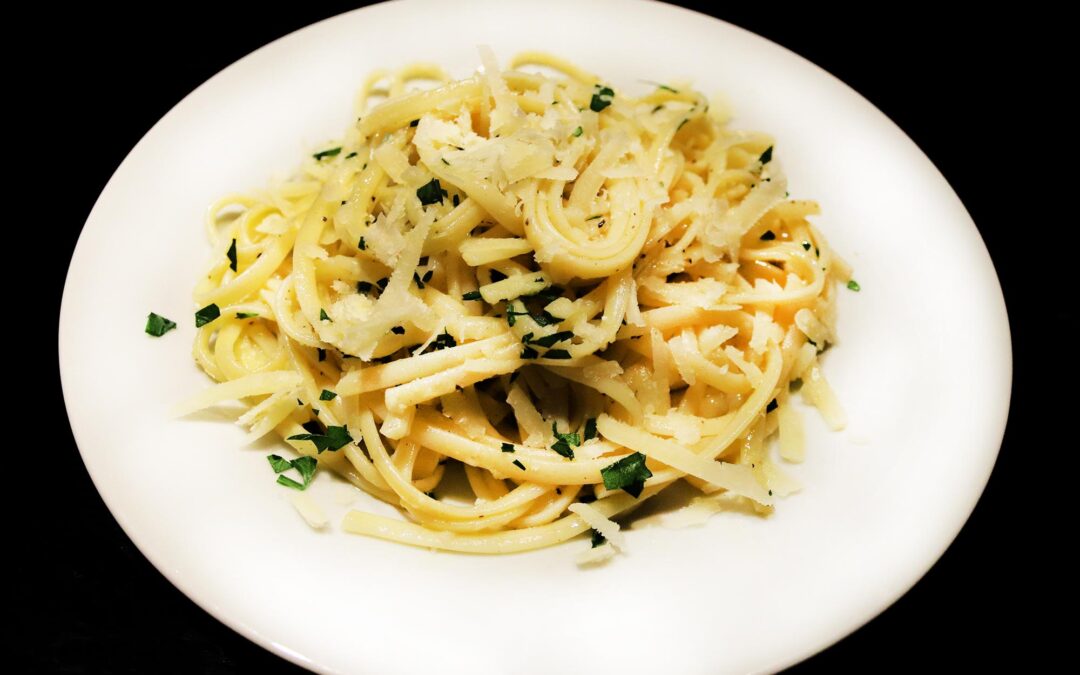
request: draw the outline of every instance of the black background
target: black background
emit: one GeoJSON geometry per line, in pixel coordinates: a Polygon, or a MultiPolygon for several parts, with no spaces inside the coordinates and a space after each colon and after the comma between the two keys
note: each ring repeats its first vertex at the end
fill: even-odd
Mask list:
{"type": "MultiPolygon", "coordinates": [[[[982,500],[950,550],[913,590],[858,632],[795,668],[800,672],[868,667],[922,668],[932,661],[937,666],[990,667],[1021,656],[1032,666],[1045,652],[1028,641],[1039,619],[1031,611],[1047,572],[1036,560],[1037,534],[1021,524],[1029,461],[1024,455],[1038,446],[1033,401],[1019,393],[1033,390],[1036,366],[1029,357],[1034,321],[1075,327],[1075,310],[1060,304],[1037,313],[1027,300],[1031,261],[1018,255],[1016,229],[1032,218],[1019,192],[1045,158],[1034,138],[1043,132],[1027,120],[1031,97],[1021,85],[1030,67],[1016,58],[1026,30],[1011,16],[947,16],[928,10],[874,8],[873,15],[807,7],[793,11],[759,3],[752,8],[712,10],[715,15],[776,41],[832,72],[877,105],[914,139],[950,181],[973,216],[998,268],[1010,312],[1015,359],[1013,408],[1001,455],[982,500]]],[[[43,221],[38,244],[56,251],[54,259],[67,261],[96,196],[129,150],[160,116],[211,75],[259,46],[307,24],[349,9],[350,2],[290,7],[286,16],[269,9],[270,3],[208,7],[187,3],[142,14],[93,6],[10,27],[35,45],[10,65],[22,96],[7,107],[37,130],[14,141],[27,146],[19,153],[41,169],[23,178],[33,189],[37,180],[60,181],[62,198],[21,216],[43,221]]],[[[60,386],[54,385],[43,405],[49,469],[47,495],[35,492],[28,546],[7,557],[13,561],[15,664],[18,670],[41,672],[286,672],[299,670],[230,631],[188,600],[153,569],[112,519],[89,480],[65,421],[60,386]]],[[[47,278],[57,315],[66,265],[47,278]]],[[[40,369],[57,373],[55,351],[41,355],[40,369]]]]}

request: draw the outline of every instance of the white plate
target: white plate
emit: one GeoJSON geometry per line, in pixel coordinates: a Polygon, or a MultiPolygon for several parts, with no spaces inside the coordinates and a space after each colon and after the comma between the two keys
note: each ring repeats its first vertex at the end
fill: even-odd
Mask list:
{"type": "Polygon", "coordinates": [[[72,260],[61,311],[60,362],[68,412],[85,463],[109,508],[138,547],[182,591],[238,632],[298,664],[326,672],[560,672],[565,670],[714,672],[775,669],[803,658],[847,635],[893,602],[924,574],[958,533],[985,485],[1003,434],[1010,388],[1011,352],[1004,303],[987,252],[962,204],[927,158],[894,124],[846,85],[785,49],[728,24],[663,4],[596,1],[442,4],[404,2],[367,8],[299,30],[237,62],[184,99],[147,134],[117,170],[89,217],[72,260]],[[265,463],[266,448],[244,448],[241,430],[218,416],[171,421],[166,409],[209,383],[191,361],[193,283],[208,258],[201,221],[207,204],[227,191],[255,189],[292,170],[313,145],[338,136],[349,121],[353,92],[370,69],[421,60],[443,64],[459,77],[474,70],[480,43],[490,44],[504,61],[521,48],[540,48],[571,58],[623,88],[641,91],[640,80],[692,79],[700,90],[723,93],[736,105],[737,125],[773,133],[795,197],[816,198],[824,205],[819,227],[853,266],[864,291],[840,295],[840,344],[826,355],[826,369],[851,419],[849,430],[833,434],[809,415],[807,462],[794,470],[806,487],[765,520],[729,514],[688,530],[641,529],[629,534],[630,554],[599,570],[579,571],[572,561],[583,540],[522,556],[480,557],[434,553],[341,533],[335,479],[321,474],[312,495],[335,515],[335,532],[317,535],[299,520],[265,463]],[[180,329],[158,340],[144,335],[141,325],[150,310],[180,321],[180,329]]]}

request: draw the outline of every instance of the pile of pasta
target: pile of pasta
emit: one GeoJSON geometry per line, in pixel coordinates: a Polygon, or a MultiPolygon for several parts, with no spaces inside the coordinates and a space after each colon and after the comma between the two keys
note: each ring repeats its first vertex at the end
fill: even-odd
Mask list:
{"type": "Polygon", "coordinates": [[[207,225],[214,261],[194,291],[203,319],[194,348],[195,361],[217,384],[183,406],[182,413],[234,399],[250,406],[238,420],[255,439],[272,432],[371,495],[400,509],[402,519],[352,511],[344,519],[344,530],[424,547],[476,553],[504,553],[539,548],[592,532],[595,560],[623,544],[614,519],[682,479],[707,495],[726,495],[769,513],[774,498],[794,489],[772,455],[797,463],[803,456],[803,426],[790,400],[795,390],[839,429],[844,416],[821,371],[818,354],[835,339],[835,282],[849,280],[850,272],[807,218],[819,212],[813,201],[791,200],[769,135],[727,129],[727,112],[687,86],[659,84],[637,99],[551,54],[522,53],[503,72],[489,50],[481,49],[482,67],[474,77],[455,81],[436,65],[373,73],[358,93],[356,118],[342,139],[316,151],[291,179],[252,195],[229,194],[211,207],[207,225]],[[444,475],[463,471],[471,495],[440,496],[444,475]]]}

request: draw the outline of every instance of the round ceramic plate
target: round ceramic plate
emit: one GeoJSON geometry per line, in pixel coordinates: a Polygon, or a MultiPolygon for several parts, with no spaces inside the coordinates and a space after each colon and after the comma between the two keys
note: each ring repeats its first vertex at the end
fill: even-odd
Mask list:
{"type": "MultiPolygon", "coordinates": [[[[720,21],[662,4],[595,0],[588,2],[399,2],[362,9],[303,29],[264,47],[215,76],[176,106],[137,145],[111,179],[88,219],[71,263],[60,316],[60,363],[68,411],[83,458],[108,507],[143,553],[183,592],[238,632],[299,665],[326,672],[560,672],[568,670],[695,672],[771,670],[800,660],[858,628],[909,589],[946,549],[974,507],[995,461],[1007,414],[1011,370],[1008,326],[1000,289],[986,250],[965,208],[930,161],[891,121],[842,82],[779,46],[720,21]],[[723,93],[735,106],[735,126],[772,132],[794,196],[821,201],[820,229],[855,269],[862,293],[840,292],[838,345],[825,356],[825,369],[848,413],[848,430],[830,433],[815,414],[807,414],[807,461],[791,469],[805,489],[781,502],[770,518],[725,513],[690,529],[641,528],[629,533],[630,552],[597,569],[581,570],[573,562],[585,539],[531,553],[497,557],[440,554],[342,533],[341,481],[320,473],[311,494],[333,517],[330,532],[316,533],[300,520],[266,465],[265,455],[280,444],[246,447],[225,413],[170,420],[168,407],[209,385],[190,358],[193,328],[191,290],[209,255],[202,222],[206,207],[223,193],[259,188],[292,171],[311,147],[338,136],[349,123],[353,94],[369,70],[420,61],[437,62],[461,78],[476,69],[478,44],[489,44],[504,62],[520,49],[543,49],[576,61],[623,90],[642,92],[648,81],[691,80],[700,91],[723,93]],[[150,310],[180,321],[180,328],[157,340],[142,333],[150,310]]],[[[374,501],[357,492],[352,507],[380,510],[374,501]]]]}

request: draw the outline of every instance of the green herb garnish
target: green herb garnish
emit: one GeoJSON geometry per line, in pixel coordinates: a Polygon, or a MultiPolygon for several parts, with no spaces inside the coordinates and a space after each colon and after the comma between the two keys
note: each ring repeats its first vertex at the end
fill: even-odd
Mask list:
{"type": "Polygon", "coordinates": [[[210,304],[196,312],[195,317],[195,323],[196,327],[201,327],[217,319],[220,315],[220,308],[215,304],[210,304]]]}
{"type": "Polygon", "coordinates": [[[395,326],[390,329],[392,333],[398,335],[402,335],[406,332],[404,326],[395,326]]]}
{"type": "Polygon", "coordinates": [[[287,460],[277,455],[272,454],[267,457],[268,461],[276,474],[280,474],[290,469],[296,469],[304,482],[300,483],[286,476],[278,475],[277,483],[284,486],[301,491],[306,489],[312,480],[317,468],[317,461],[314,457],[303,456],[294,460],[287,460]]]}
{"type": "Polygon", "coordinates": [[[462,295],[462,301],[468,301],[481,300],[482,298],[479,289],[474,291],[467,292],[462,295]]]}
{"type": "Polygon", "coordinates": [[[591,547],[595,548],[606,543],[607,541],[605,536],[595,529],[591,529],[591,547]]]}
{"type": "Polygon", "coordinates": [[[349,433],[346,425],[344,426],[327,426],[325,434],[310,433],[291,436],[286,440],[306,440],[314,443],[319,454],[327,450],[336,451],[353,441],[352,437],[349,433]]]}
{"type": "Polygon", "coordinates": [[[574,137],[579,137],[581,136],[583,132],[583,127],[579,126],[570,134],[574,137]]]}
{"type": "Polygon", "coordinates": [[[861,288],[858,282],[853,279],[847,283],[847,288],[852,291],[859,292],[861,288]]]}
{"type": "Polygon", "coordinates": [[[257,317],[259,316],[258,313],[252,312],[238,312],[234,315],[236,319],[245,319],[257,317]]]}
{"type": "Polygon", "coordinates": [[[653,475],[646,465],[646,457],[638,451],[608,466],[601,469],[604,486],[610,490],[621,489],[637,499],[643,490],[645,481],[653,475]]]}
{"type": "Polygon", "coordinates": [[[448,195],[447,191],[441,187],[439,180],[434,177],[431,181],[416,190],[416,193],[422,205],[430,205],[436,203],[442,203],[443,199],[448,195]]]}
{"type": "Polygon", "coordinates": [[[548,348],[552,347],[555,343],[573,338],[574,334],[572,331],[560,331],[548,336],[546,336],[532,340],[531,343],[542,347],[548,348]]]}
{"type": "Polygon", "coordinates": [[[337,393],[329,390],[323,389],[320,395],[320,401],[329,401],[334,399],[337,397],[337,393]]]}
{"type": "Polygon", "coordinates": [[[773,150],[773,146],[769,146],[759,157],[759,162],[763,165],[770,162],[772,158],[773,150]]]}
{"type": "Polygon", "coordinates": [[[585,421],[583,436],[583,440],[587,441],[598,437],[597,426],[597,422],[596,418],[590,418],[585,421]]]}
{"type": "Polygon", "coordinates": [[[365,248],[367,248],[364,236],[361,236],[358,243],[358,249],[362,251],[367,249],[365,248]]]}
{"type": "Polygon", "coordinates": [[[332,148],[315,153],[313,156],[316,160],[320,160],[327,157],[333,157],[337,155],[341,152],[342,148],[340,146],[338,147],[332,148]]]}
{"type": "Polygon", "coordinates": [[[328,315],[325,311],[326,310],[321,308],[320,311],[320,320],[333,322],[333,321],[328,315]]]}
{"type": "Polygon", "coordinates": [[[544,358],[553,359],[571,359],[571,356],[567,350],[563,349],[556,349],[547,351],[544,355],[544,358]]]}
{"type": "Polygon", "coordinates": [[[596,90],[593,94],[590,103],[590,109],[595,112],[599,112],[611,105],[612,100],[614,96],[614,92],[611,88],[602,86],[598,84],[595,86],[596,90]]]}
{"type": "Polygon", "coordinates": [[[572,449],[573,446],[580,446],[581,442],[579,434],[575,432],[563,434],[557,431],[556,423],[552,422],[552,432],[558,441],[550,448],[560,455],[570,459],[574,459],[574,453],[572,449]]]}
{"type": "Polygon", "coordinates": [[[231,240],[231,244],[227,252],[227,257],[230,262],[230,269],[235,272],[238,268],[237,253],[236,240],[235,238],[231,240]]]}
{"type": "Polygon", "coordinates": [[[164,317],[152,312],[148,315],[145,328],[145,332],[150,335],[156,337],[160,337],[169,331],[177,327],[176,323],[164,317]]]}
{"type": "Polygon", "coordinates": [[[526,469],[525,465],[519,460],[515,459],[512,463],[521,469],[524,470],[526,469]]]}
{"type": "Polygon", "coordinates": [[[501,444],[501,451],[505,453],[511,453],[515,452],[515,448],[513,444],[505,442],[501,444]]]}
{"type": "Polygon", "coordinates": [[[774,397],[769,403],[766,408],[766,413],[771,412],[778,408],[778,402],[774,397]]]}

